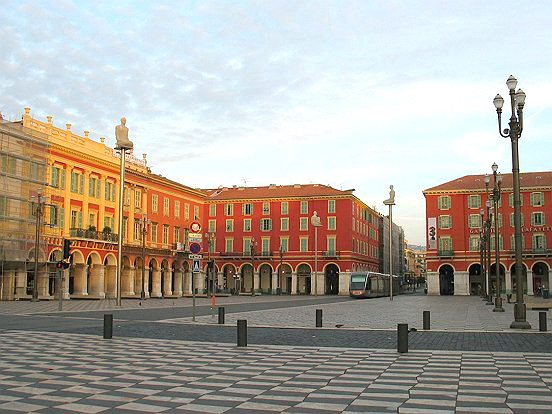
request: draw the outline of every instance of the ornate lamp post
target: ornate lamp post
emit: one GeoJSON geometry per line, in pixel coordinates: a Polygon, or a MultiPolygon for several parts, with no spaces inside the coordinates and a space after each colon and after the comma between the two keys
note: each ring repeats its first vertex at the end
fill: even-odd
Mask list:
{"type": "Polygon", "coordinates": [[[521,136],[523,129],[523,111],[526,95],[520,88],[516,93],[517,79],[511,75],[506,82],[510,94],[511,116],[509,122],[509,128],[502,129],[501,121],[502,109],[505,100],[497,93],[493,101],[498,117],[499,134],[505,138],[510,138],[512,150],[512,162],[514,201],[515,253],[516,298],[514,308],[514,321],[511,323],[510,328],[517,329],[530,329],[531,325],[526,321],[526,306],[523,300],[522,246],[521,224],[520,189],[519,162],[518,141],[521,136]]]}
{"type": "Polygon", "coordinates": [[[141,232],[142,249],[141,254],[142,259],[141,280],[141,299],[146,300],[145,291],[145,246],[147,230],[147,226],[152,223],[151,222],[146,215],[141,219],[139,219],[140,224],[141,228],[140,232],[141,232]]]}
{"type": "Polygon", "coordinates": [[[277,284],[278,282],[277,290],[277,294],[281,296],[282,290],[282,275],[283,271],[282,267],[283,261],[283,255],[284,251],[283,246],[284,245],[280,244],[279,249],[279,257],[280,261],[278,269],[278,277],[277,284]]]}
{"type": "MultiPolygon", "coordinates": [[[[491,202],[489,196],[486,202],[487,218],[484,225],[485,225],[486,243],[485,247],[486,253],[486,273],[487,277],[486,281],[487,287],[487,300],[486,305],[493,305],[492,299],[491,278],[491,247],[490,249],[491,241],[491,233],[492,221],[491,202]]],[[[490,180],[489,176],[487,174],[485,177],[485,183],[487,187],[490,180]]]]}
{"type": "Polygon", "coordinates": [[[480,250],[480,264],[481,286],[481,292],[480,297],[486,300],[486,290],[487,286],[486,279],[485,254],[485,241],[486,233],[485,235],[484,214],[484,209],[480,208],[480,222],[481,226],[480,231],[480,242],[479,246],[480,250]]]}
{"type": "Polygon", "coordinates": [[[495,307],[492,312],[505,312],[502,307],[501,288],[500,272],[499,239],[500,241],[499,234],[498,209],[500,197],[502,177],[500,173],[497,174],[498,166],[495,162],[492,166],[494,180],[493,185],[492,199],[494,206],[495,249],[495,266],[496,288],[497,291],[495,301],[495,307]]]}
{"type": "Polygon", "coordinates": [[[390,192],[389,199],[383,201],[384,205],[389,205],[389,270],[390,296],[390,300],[393,301],[393,257],[392,252],[393,254],[392,247],[392,206],[395,205],[395,192],[392,185],[390,185],[390,192]]]}
{"type": "Polygon", "coordinates": [[[252,265],[252,281],[251,296],[255,296],[255,270],[254,266],[255,254],[255,247],[258,243],[253,239],[255,238],[251,238],[250,243],[250,249],[252,265]]]}
{"type": "Polygon", "coordinates": [[[35,231],[35,239],[34,262],[34,275],[32,287],[32,297],[31,301],[35,302],[39,301],[38,283],[39,273],[39,264],[40,246],[42,225],[45,202],[45,197],[42,193],[42,189],[38,187],[36,196],[32,196],[32,214],[36,216],[35,231]]]}
{"type": "Polygon", "coordinates": [[[311,215],[311,223],[314,228],[315,232],[315,238],[314,242],[315,246],[315,253],[314,274],[314,296],[317,296],[317,281],[318,259],[318,229],[321,225],[321,219],[317,216],[317,212],[315,210],[312,217],[311,215]]]}

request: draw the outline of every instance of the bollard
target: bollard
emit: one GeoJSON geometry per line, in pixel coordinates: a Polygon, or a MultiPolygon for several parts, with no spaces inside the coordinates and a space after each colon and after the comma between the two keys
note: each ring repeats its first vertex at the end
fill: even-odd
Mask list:
{"type": "Polygon", "coordinates": [[[397,327],[398,338],[397,339],[397,352],[401,353],[405,353],[408,352],[408,324],[398,324],[397,327]]]}
{"type": "Polygon", "coordinates": [[[247,345],[247,320],[238,320],[237,323],[237,346],[240,347],[246,347],[247,345]]]}
{"type": "Polygon", "coordinates": [[[110,339],[112,338],[113,328],[113,315],[111,314],[104,314],[103,339],[110,339]]]}
{"type": "Polygon", "coordinates": [[[221,306],[219,306],[218,309],[218,324],[225,324],[225,308],[221,306]]]}
{"type": "Polygon", "coordinates": [[[322,327],[322,309],[316,309],[316,327],[322,327]]]}
{"type": "Polygon", "coordinates": [[[423,329],[426,330],[430,330],[430,311],[423,311],[423,329]]]}
{"type": "Polygon", "coordinates": [[[539,331],[543,332],[546,331],[547,331],[547,317],[546,312],[539,312],[539,331]]]}

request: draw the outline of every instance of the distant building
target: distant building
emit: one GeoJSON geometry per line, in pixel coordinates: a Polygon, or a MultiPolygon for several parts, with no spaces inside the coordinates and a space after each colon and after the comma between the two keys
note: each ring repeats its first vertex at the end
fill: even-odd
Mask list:
{"type": "MultiPolygon", "coordinates": [[[[480,235],[482,227],[480,209],[484,210],[488,197],[483,175],[468,175],[428,189],[423,192],[426,199],[427,246],[427,267],[428,293],[438,295],[452,294],[457,295],[478,294],[482,286],[480,259],[480,235]]],[[[552,251],[550,244],[552,237],[552,172],[530,172],[521,174],[521,196],[524,290],[531,296],[542,288],[550,286],[550,271],[552,267],[552,251]]],[[[514,220],[512,174],[503,174],[501,197],[498,209],[500,265],[501,284],[503,292],[510,293],[515,289],[514,270],[515,259],[514,220]]],[[[491,243],[492,258],[491,273],[491,287],[496,286],[494,256],[495,248],[494,229],[493,225],[491,243]]],[[[490,187],[492,192],[492,177],[490,187]]]]}

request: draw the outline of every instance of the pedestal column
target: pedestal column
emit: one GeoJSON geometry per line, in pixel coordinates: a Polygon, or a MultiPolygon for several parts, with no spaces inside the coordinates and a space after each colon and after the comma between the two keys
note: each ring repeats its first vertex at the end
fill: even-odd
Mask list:
{"type": "Polygon", "coordinates": [[[291,289],[291,295],[297,295],[297,286],[298,288],[297,273],[295,272],[293,272],[291,278],[291,284],[292,282],[291,289]]]}
{"type": "Polygon", "coordinates": [[[105,298],[104,283],[104,264],[94,264],[90,266],[90,274],[91,272],[89,294],[97,296],[101,298],[105,298]]]}
{"type": "Polygon", "coordinates": [[[134,286],[135,268],[132,266],[124,266],[123,269],[122,275],[121,290],[121,294],[127,296],[132,296],[136,293],[134,291],[134,286]]]}
{"type": "Polygon", "coordinates": [[[1,280],[0,281],[0,300],[14,300],[14,292],[16,275],[15,271],[10,270],[8,271],[4,271],[2,275],[0,275],[1,280]]]}
{"type": "Polygon", "coordinates": [[[191,295],[192,293],[192,282],[191,284],[192,279],[192,275],[189,269],[188,271],[184,271],[184,280],[183,285],[184,295],[191,295]]]}
{"type": "Polygon", "coordinates": [[[24,269],[18,269],[15,271],[15,275],[16,281],[15,294],[16,298],[23,298],[27,295],[26,291],[27,277],[27,271],[24,269]]]}
{"type": "Polygon", "coordinates": [[[182,291],[183,283],[182,278],[183,276],[182,269],[178,268],[180,269],[175,269],[174,272],[173,276],[175,281],[174,285],[176,290],[172,293],[178,297],[182,296],[182,291]]]}
{"type": "Polygon", "coordinates": [[[253,275],[253,290],[255,293],[258,292],[260,285],[260,276],[259,272],[254,272],[253,275]]]}
{"type": "Polygon", "coordinates": [[[533,288],[534,290],[533,281],[533,274],[532,270],[527,270],[527,274],[526,278],[527,282],[527,295],[529,295],[533,296],[534,294],[533,288]]]}
{"type": "Polygon", "coordinates": [[[158,297],[156,298],[162,297],[161,286],[161,273],[160,269],[153,269],[152,282],[151,297],[158,297]]]}
{"type": "Polygon", "coordinates": [[[172,295],[172,274],[171,269],[164,269],[162,272],[162,276],[164,281],[163,286],[163,294],[164,296],[168,296],[172,295]]]}
{"type": "Polygon", "coordinates": [[[107,298],[116,298],[116,277],[117,265],[109,265],[105,266],[104,275],[104,279],[105,293],[107,298]]]}
{"type": "Polygon", "coordinates": [[[88,295],[87,276],[87,266],[83,263],[77,263],[73,265],[74,271],[73,270],[74,278],[74,295],[88,295]]]}

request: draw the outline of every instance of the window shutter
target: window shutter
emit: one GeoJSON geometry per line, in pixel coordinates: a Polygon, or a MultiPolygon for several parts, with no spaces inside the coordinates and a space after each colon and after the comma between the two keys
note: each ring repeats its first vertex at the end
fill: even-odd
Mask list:
{"type": "Polygon", "coordinates": [[[60,185],[61,189],[65,189],[65,177],[66,173],[65,169],[61,169],[61,176],[60,185]]]}
{"type": "Polygon", "coordinates": [[[64,214],[64,209],[62,206],[59,210],[60,217],[59,218],[60,228],[63,229],[64,229],[64,218],[65,212],[64,214]]]}
{"type": "Polygon", "coordinates": [[[101,181],[102,180],[98,179],[96,185],[96,192],[95,197],[100,198],[101,181]]]}
{"type": "Polygon", "coordinates": [[[82,213],[80,210],[78,213],[78,228],[80,229],[84,228],[82,226],[82,213]]]}
{"type": "Polygon", "coordinates": [[[111,200],[114,201],[115,199],[115,184],[113,183],[111,187],[111,200]]]}
{"type": "Polygon", "coordinates": [[[51,227],[55,227],[57,226],[57,222],[56,218],[57,208],[54,206],[50,206],[50,223],[49,223],[51,227]]]}
{"type": "Polygon", "coordinates": [[[82,194],[84,193],[84,175],[80,175],[80,186],[79,193],[82,194]]]}
{"type": "Polygon", "coordinates": [[[94,190],[95,190],[93,181],[92,177],[89,177],[89,191],[88,195],[91,196],[95,195],[94,194],[94,190]]]}

